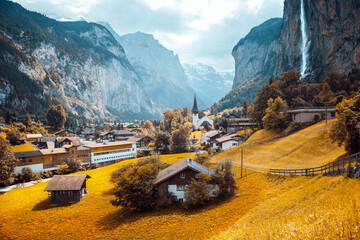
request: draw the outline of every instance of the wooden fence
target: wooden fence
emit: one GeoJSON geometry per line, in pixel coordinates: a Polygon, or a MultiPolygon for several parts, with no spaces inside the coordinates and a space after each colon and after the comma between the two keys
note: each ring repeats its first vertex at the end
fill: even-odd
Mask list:
{"type": "Polygon", "coordinates": [[[297,169],[270,169],[268,173],[275,175],[283,175],[287,176],[294,175],[308,176],[325,175],[331,175],[329,176],[340,175],[346,173],[348,168],[354,172],[358,171],[360,168],[360,152],[355,154],[342,158],[321,166],[313,168],[297,169]]]}

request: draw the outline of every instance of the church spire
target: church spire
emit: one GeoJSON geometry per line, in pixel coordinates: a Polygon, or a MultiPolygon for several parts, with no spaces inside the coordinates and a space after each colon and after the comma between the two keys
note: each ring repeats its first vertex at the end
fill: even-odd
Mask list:
{"type": "Polygon", "coordinates": [[[197,114],[199,112],[196,99],[196,93],[194,97],[194,102],[193,106],[192,111],[193,114],[197,114]]]}

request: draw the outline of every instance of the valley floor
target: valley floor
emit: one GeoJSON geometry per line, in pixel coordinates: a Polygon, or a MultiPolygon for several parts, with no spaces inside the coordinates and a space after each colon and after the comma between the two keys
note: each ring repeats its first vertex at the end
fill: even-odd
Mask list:
{"type": "MultiPolygon", "coordinates": [[[[229,200],[212,204],[202,209],[189,211],[177,206],[162,210],[145,213],[135,213],[110,205],[112,185],[109,181],[112,171],[125,164],[134,160],[130,160],[86,172],[92,177],[87,182],[89,193],[77,204],[59,207],[49,207],[48,194],[43,191],[47,183],[40,183],[30,187],[10,191],[0,196],[0,239],[210,239],[360,239],[360,187],[359,180],[342,177],[279,177],[248,170],[246,177],[240,178],[240,168],[236,166],[238,192],[236,196],[229,200]]],[[[265,169],[275,166],[290,168],[316,166],[331,161],[344,154],[344,150],[330,142],[326,135],[327,127],[322,122],[286,137],[277,138],[279,134],[263,130],[256,133],[244,144],[244,159],[247,166],[265,169]]],[[[238,163],[240,146],[217,155],[212,159],[214,163],[228,156],[238,163]]],[[[190,157],[192,153],[160,156],[165,162],[173,163],[185,157],[190,157]]]]}

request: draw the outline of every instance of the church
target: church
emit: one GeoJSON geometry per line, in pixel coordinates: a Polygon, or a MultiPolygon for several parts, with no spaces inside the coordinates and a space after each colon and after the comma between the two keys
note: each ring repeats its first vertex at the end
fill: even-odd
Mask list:
{"type": "Polygon", "coordinates": [[[194,96],[194,102],[192,110],[193,122],[194,127],[195,125],[195,129],[197,129],[201,126],[206,126],[204,125],[209,124],[213,129],[214,124],[212,119],[206,116],[205,116],[200,119],[199,118],[199,110],[197,104],[196,96],[194,96]]]}

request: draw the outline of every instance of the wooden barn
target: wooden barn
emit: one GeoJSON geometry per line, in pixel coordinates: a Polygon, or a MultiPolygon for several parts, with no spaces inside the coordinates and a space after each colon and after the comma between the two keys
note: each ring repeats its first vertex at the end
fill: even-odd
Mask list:
{"type": "Polygon", "coordinates": [[[82,197],[87,193],[86,183],[86,179],[91,177],[85,174],[83,175],[55,175],[44,190],[50,192],[51,200],[51,205],[70,204],[74,203],[79,202],[82,197]]]}

